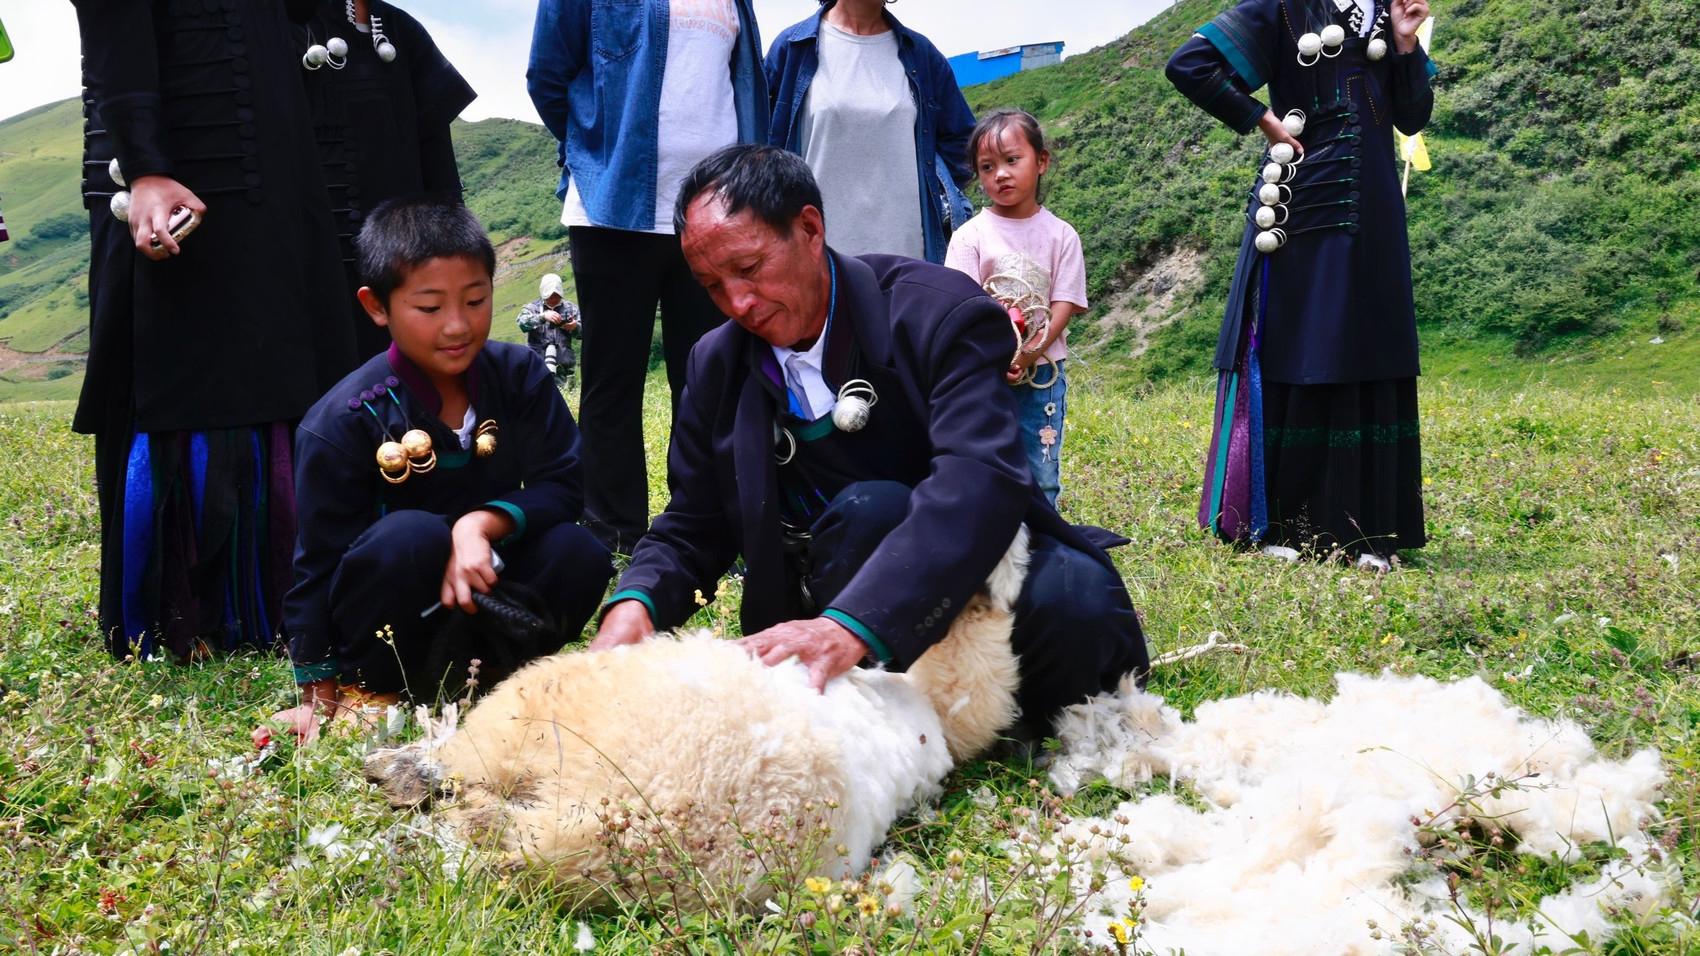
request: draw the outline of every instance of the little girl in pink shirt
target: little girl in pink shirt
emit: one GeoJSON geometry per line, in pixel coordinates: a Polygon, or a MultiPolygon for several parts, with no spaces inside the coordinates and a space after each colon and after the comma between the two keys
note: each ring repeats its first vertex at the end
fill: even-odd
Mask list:
{"type": "Polygon", "coordinates": [[[1071,317],[1088,309],[1085,268],[1080,240],[1075,229],[1039,204],[1039,181],[1051,162],[1038,121],[1026,111],[1005,109],[992,112],[980,120],[970,137],[969,152],[990,205],[955,232],[951,239],[944,264],[968,274],[1002,300],[1021,295],[1049,310],[1049,320],[1044,335],[1029,339],[1016,355],[1007,376],[1016,394],[1019,417],[1034,478],[1054,506],[1060,490],[1060,458],[1066,409],[1066,328],[1071,317]]]}

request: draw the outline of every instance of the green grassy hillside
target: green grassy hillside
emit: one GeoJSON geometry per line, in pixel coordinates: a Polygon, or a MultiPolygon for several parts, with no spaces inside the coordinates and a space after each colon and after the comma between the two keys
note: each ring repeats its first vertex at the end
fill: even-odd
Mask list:
{"type": "MultiPolygon", "coordinates": [[[[1693,340],[1700,327],[1700,163],[1692,146],[1700,134],[1700,23],[1685,0],[1436,0],[1437,103],[1428,135],[1434,170],[1412,175],[1409,206],[1417,301],[1428,368],[1496,377],[1554,369],[1562,377],[1639,375],[1683,375],[1693,384],[1700,353],[1693,340]]],[[[1047,180],[1050,206],[1083,234],[1099,328],[1077,336],[1127,354],[1146,337],[1153,345],[1138,366],[1147,375],[1203,366],[1210,354],[1242,224],[1243,197],[1262,146],[1261,137],[1236,137],[1178,94],[1161,74],[1168,55],[1226,4],[1221,0],[1185,0],[1116,43],[1043,69],[968,90],[975,110],[1017,105],[1035,111],[1053,139],[1057,162],[1047,180]],[[1152,338],[1151,328],[1177,319],[1152,338]]]]}
{"type": "MultiPolygon", "coordinates": [[[[0,402],[75,398],[82,374],[82,355],[86,352],[88,228],[80,197],[81,117],[79,101],[72,99],[44,106],[0,123],[0,203],[14,240],[0,245],[0,402]]],[[[500,251],[495,332],[501,338],[517,339],[511,318],[521,303],[534,297],[538,279],[547,271],[560,271],[571,282],[553,187],[557,177],[554,141],[540,125],[495,119],[455,125],[456,148],[470,204],[489,228],[500,251]]]]}
{"type": "MultiPolygon", "coordinates": [[[[1425,367],[1430,372],[1486,382],[1530,377],[1570,384],[1673,382],[1692,392],[1700,383],[1700,163],[1700,23],[1686,0],[1436,0],[1437,105],[1428,136],[1435,169],[1411,178],[1410,227],[1425,367]]],[[[1121,40],[1048,67],[968,90],[975,110],[1015,104],[1038,114],[1052,139],[1057,162],[1047,180],[1048,201],[1084,237],[1094,312],[1077,323],[1076,350],[1129,376],[1153,379],[1202,369],[1209,359],[1241,224],[1242,197],[1259,155],[1261,139],[1236,137],[1175,93],[1161,73],[1169,53],[1226,0],[1184,0],[1121,40]]],[[[76,101],[64,101],[0,122],[0,197],[17,240],[0,246],[0,401],[73,394],[86,319],[86,230],[77,195],[80,119],[76,101]]],[[[469,200],[500,244],[496,332],[513,338],[511,316],[546,270],[569,276],[555,198],[554,142],[541,127],[508,119],[455,124],[456,143],[469,200]]]]}

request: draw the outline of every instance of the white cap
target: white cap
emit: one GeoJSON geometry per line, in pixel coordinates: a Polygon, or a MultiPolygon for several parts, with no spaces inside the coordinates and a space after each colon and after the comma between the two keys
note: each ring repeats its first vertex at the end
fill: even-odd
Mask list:
{"type": "Polygon", "coordinates": [[[543,276],[540,282],[540,297],[545,300],[554,295],[563,294],[563,283],[559,274],[549,273],[543,276]]]}

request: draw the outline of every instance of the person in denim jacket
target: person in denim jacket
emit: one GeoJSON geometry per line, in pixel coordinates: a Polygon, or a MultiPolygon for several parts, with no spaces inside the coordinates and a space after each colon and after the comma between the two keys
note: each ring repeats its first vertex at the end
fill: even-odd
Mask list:
{"type": "Polygon", "coordinates": [[[557,139],[562,172],[557,188],[584,325],[581,360],[581,425],[584,438],[585,524],[615,551],[629,553],[649,524],[642,426],[642,395],[658,303],[661,314],[663,348],[675,409],[684,386],[686,359],[696,339],[723,319],[692,276],[673,236],[672,208],[679,181],[697,161],[725,145],[766,140],[769,100],[760,63],[761,40],[750,0],[539,0],[528,71],[528,90],[542,120],[557,139]]]}
{"type": "Polygon", "coordinates": [[[763,66],[774,101],[768,142],[805,156],[835,214],[828,227],[833,247],[848,254],[894,253],[942,263],[953,224],[959,227],[973,212],[960,190],[973,177],[965,149],[975,121],[945,58],[927,38],[905,27],[885,8],[885,0],[823,0],[820,12],[784,30],[771,46],[763,66]],[[900,203],[904,183],[915,188],[916,205],[900,203]],[[893,188],[869,189],[869,183],[881,183],[893,188]],[[913,163],[902,160],[912,149],[913,163]]]}

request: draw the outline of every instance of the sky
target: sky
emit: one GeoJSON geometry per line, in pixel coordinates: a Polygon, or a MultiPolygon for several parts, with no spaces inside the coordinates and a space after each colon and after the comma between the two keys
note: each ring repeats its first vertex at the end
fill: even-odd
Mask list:
{"type": "MultiPolygon", "coordinates": [[[[1083,52],[1117,38],[1168,6],[1171,0],[901,0],[891,10],[905,25],[927,36],[947,56],[1032,42],[1064,40],[1065,55],[1083,52]]],[[[479,97],[463,115],[472,120],[498,116],[537,121],[524,87],[524,64],[528,52],[536,0],[403,0],[398,4],[422,21],[442,50],[478,91],[479,97]]],[[[0,0],[0,16],[17,50],[16,58],[0,67],[0,119],[80,93],[79,46],[75,16],[70,0],[0,0]]],[[[753,0],[764,46],[782,29],[819,9],[816,0],[753,0]]]]}

